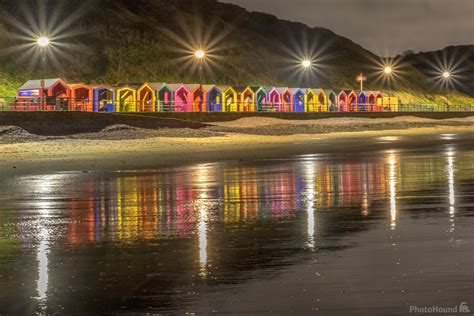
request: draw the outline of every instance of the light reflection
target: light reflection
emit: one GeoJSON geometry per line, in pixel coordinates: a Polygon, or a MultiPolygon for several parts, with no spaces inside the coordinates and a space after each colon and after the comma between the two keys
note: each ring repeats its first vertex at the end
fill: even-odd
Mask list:
{"type": "Polygon", "coordinates": [[[305,162],[305,190],[306,207],[307,217],[307,233],[308,239],[307,244],[309,248],[314,249],[315,243],[314,234],[315,236],[315,222],[314,209],[315,205],[314,201],[315,195],[315,174],[316,168],[314,160],[305,162]]]}
{"type": "Polygon", "coordinates": [[[452,224],[451,231],[455,230],[454,229],[454,219],[456,211],[455,204],[456,203],[455,196],[455,170],[454,163],[455,159],[453,155],[449,154],[447,157],[448,165],[447,165],[448,187],[449,210],[450,217],[450,221],[452,224]]]}
{"type": "Polygon", "coordinates": [[[198,229],[199,251],[199,258],[200,270],[199,275],[204,278],[208,275],[207,268],[207,264],[208,258],[207,249],[208,239],[207,241],[208,219],[208,211],[207,203],[208,195],[209,171],[208,167],[204,165],[199,165],[197,172],[197,177],[199,190],[198,205],[199,216],[198,229]]]}
{"type": "Polygon", "coordinates": [[[389,160],[389,181],[390,203],[390,208],[391,222],[390,226],[393,231],[396,228],[397,220],[397,196],[396,185],[397,181],[396,168],[396,157],[394,153],[393,152],[389,154],[388,162],[389,160]]]}

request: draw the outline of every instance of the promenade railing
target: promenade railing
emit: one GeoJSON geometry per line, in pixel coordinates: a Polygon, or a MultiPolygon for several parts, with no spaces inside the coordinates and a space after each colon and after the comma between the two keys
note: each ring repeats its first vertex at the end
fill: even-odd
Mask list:
{"type": "Polygon", "coordinates": [[[118,102],[111,100],[97,100],[62,98],[34,98],[0,97],[0,111],[70,111],[93,112],[307,112],[311,113],[322,112],[342,112],[340,108],[351,109],[358,109],[352,112],[474,112],[474,105],[444,104],[398,104],[386,105],[360,104],[356,107],[339,106],[335,104],[322,104],[316,103],[307,105],[303,104],[275,103],[264,103],[256,104],[252,102],[231,102],[226,104],[222,104],[218,102],[180,101],[142,101],[126,100],[118,102]]]}

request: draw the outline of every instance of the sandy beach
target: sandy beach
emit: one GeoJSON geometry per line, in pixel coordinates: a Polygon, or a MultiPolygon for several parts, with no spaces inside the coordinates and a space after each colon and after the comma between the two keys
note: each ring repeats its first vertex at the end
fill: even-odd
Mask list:
{"type": "Polygon", "coordinates": [[[98,133],[90,133],[59,137],[48,137],[32,135],[16,127],[0,127],[0,155],[2,162],[0,169],[2,175],[45,173],[52,171],[79,171],[122,170],[144,168],[156,168],[189,163],[239,159],[279,158],[293,155],[338,152],[348,153],[356,151],[379,150],[387,149],[395,143],[399,146],[414,147],[433,145],[456,141],[468,142],[474,139],[473,118],[441,120],[435,120],[410,117],[402,117],[394,119],[362,119],[358,118],[330,119],[306,121],[294,121],[269,118],[244,118],[237,121],[214,123],[203,129],[165,129],[151,130],[132,128],[125,126],[112,126],[98,133]]]}

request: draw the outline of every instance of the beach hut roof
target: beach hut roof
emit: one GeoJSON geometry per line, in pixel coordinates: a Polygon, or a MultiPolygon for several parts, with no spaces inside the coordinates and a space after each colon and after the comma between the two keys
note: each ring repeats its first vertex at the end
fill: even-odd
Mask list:
{"type": "Polygon", "coordinates": [[[274,87],[274,88],[278,93],[283,94],[288,91],[289,91],[288,87],[274,87]]]}
{"type": "Polygon", "coordinates": [[[232,86],[228,85],[219,85],[218,87],[222,93],[226,92],[227,90],[232,89],[235,93],[236,91],[232,86]]]}
{"type": "Polygon", "coordinates": [[[211,84],[206,84],[202,85],[202,86],[205,91],[209,91],[216,87],[215,85],[211,84]]]}
{"type": "Polygon", "coordinates": [[[187,90],[187,88],[184,84],[180,83],[175,83],[177,84],[167,84],[167,86],[170,90],[175,91],[179,89],[184,86],[187,90]]]}
{"type": "Polygon", "coordinates": [[[264,87],[260,86],[251,86],[253,87],[249,87],[255,92],[253,93],[256,93],[261,90],[266,93],[267,91],[268,90],[264,87]]]}
{"type": "MultiPolygon", "coordinates": [[[[20,90],[24,90],[41,89],[41,80],[29,80],[18,89],[20,90]]],[[[52,79],[44,79],[44,89],[48,89],[52,87],[58,82],[60,82],[66,85],[66,84],[62,79],[58,78],[54,78],[52,79]]]]}
{"type": "Polygon", "coordinates": [[[151,89],[152,87],[152,89],[157,91],[162,89],[166,84],[167,83],[161,82],[149,82],[144,84],[144,85],[147,84],[151,89]]]}
{"type": "Polygon", "coordinates": [[[334,90],[330,89],[323,89],[326,94],[328,95],[332,93],[332,94],[337,95],[337,94],[334,90]]]}
{"type": "Polygon", "coordinates": [[[111,86],[111,88],[119,90],[120,89],[129,89],[136,90],[139,88],[144,84],[142,83],[121,83],[111,86]]]}
{"type": "Polygon", "coordinates": [[[319,88],[315,89],[314,88],[314,92],[319,95],[320,94],[322,93],[326,95],[326,93],[323,89],[319,88]]]}
{"type": "Polygon", "coordinates": [[[295,94],[299,92],[301,93],[305,93],[304,92],[302,89],[298,88],[288,88],[289,91],[293,94],[295,94]]]}
{"type": "Polygon", "coordinates": [[[235,91],[239,93],[243,93],[245,91],[250,87],[247,86],[235,86],[233,87],[235,91]]]}

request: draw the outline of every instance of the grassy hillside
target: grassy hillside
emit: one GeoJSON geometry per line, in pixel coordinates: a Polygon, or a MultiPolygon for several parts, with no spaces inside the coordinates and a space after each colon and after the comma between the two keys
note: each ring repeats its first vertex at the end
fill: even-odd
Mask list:
{"type": "MultiPolygon", "coordinates": [[[[251,13],[235,5],[223,4],[213,0],[137,0],[133,1],[117,0],[95,0],[81,1],[49,0],[44,10],[53,31],[61,28],[65,21],[72,21],[60,33],[54,59],[50,56],[47,61],[46,77],[61,77],[69,81],[100,83],[158,81],[173,82],[198,82],[199,76],[191,59],[186,59],[194,47],[205,46],[211,54],[209,66],[205,71],[204,80],[209,83],[248,85],[270,85],[354,88],[358,86],[354,79],[361,71],[368,76],[367,89],[385,90],[389,88],[378,78],[380,71],[377,61],[381,59],[351,41],[325,29],[308,27],[302,24],[280,20],[268,14],[251,13]],[[316,67],[313,72],[303,72],[298,61],[305,56],[315,56],[316,67]]],[[[25,43],[20,37],[12,34],[25,34],[25,27],[18,27],[22,23],[34,30],[32,18],[27,18],[29,12],[35,19],[38,15],[38,3],[34,0],[24,0],[20,1],[0,0],[0,12],[6,19],[0,20],[0,47],[17,47],[25,43]]],[[[22,50],[3,49],[0,58],[0,94],[13,95],[17,86],[29,77],[40,77],[39,62],[22,50]]],[[[407,66],[400,69],[404,76],[391,84],[391,89],[407,91],[411,96],[432,93],[431,84],[420,70],[412,66],[407,66]]]]}

